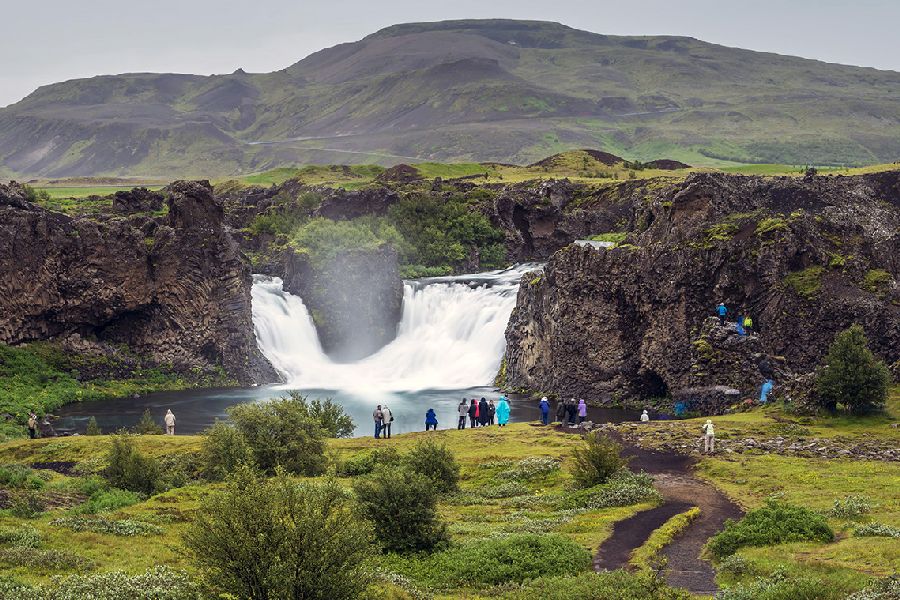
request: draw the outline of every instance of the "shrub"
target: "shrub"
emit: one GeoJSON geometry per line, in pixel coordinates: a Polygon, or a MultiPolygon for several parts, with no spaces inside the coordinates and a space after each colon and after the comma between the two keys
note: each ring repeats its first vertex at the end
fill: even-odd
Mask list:
{"type": "Polygon", "coordinates": [[[119,571],[85,575],[73,575],[63,578],[56,578],[52,584],[33,588],[20,584],[0,582],[0,597],[22,600],[202,600],[203,596],[199,586],[187,573],[162,566],[157,566],[142,574],[132,575],[119,571]]]}
{"type": "Polygon", "coordinates": [[[206,430],[202,443],[200,460],[204,477],[214,481],[222,480],[242,465],[253,466],[253,453],[242,433],[233,426],[222,422],[216,421],[212,427],[206,430]]]}
{"type": "Polygon", "coordinates": [[[31,519],[36,518],[45,511],[46,507],[43,499],[37,492],[30,490],[15,495],[12,500],[12,505],[10,511],[13,516],[23,519],[31,519]]]}
{"type": "Polygon", "coordinates": [[[50,522],[51,525],[66,528],[78,532],[86,531],[128,537],[136,536],[157,535],[163,533],[163,528],[141,521],[125,519],[119,521],[97,516],[76,516],[56,519],[50,522]]]}
{"type": "Polygon", "coordinates": [[[844,593],[834,588],[833,584],[823,580],[806,577],[789,577],[782,572],[777,571],[766,577],[760,577],[748,583],[721,590],[716,596],[717,600],[826,600],[843,598],[844,593]]]}
{"type": "Polygon", "coordinates": [[[160,489],[160,468],[158,463],[155,459],[145,456],[138,451],[131,436],[126,433],[121,433],[111,438],[111,445],[107,458],[107,465],[103,472],[104,476],[113,487],[132,491],[151,496],[160,489]]]}
{"type": "Polygon", "coordinates": [[[755,574],[755,569],[752,563],[742,556],[738,554],[734,554],[724,559],[720,564],[717,570],[720,573],[724,573],[736,576],[743,576],[755,574]]]}
{"type": "Polygon", "coordinates": [[[133,429],[133,433],[140,435],[160,435],[164,433],[163,427],[155,421],[149,409],[146,409],[143,414],[140,420],[133,429]]]}
{"type": "Polygon", "coordinates": [[[52,570],[69,570],[73,569],[86,570],[94,568],[95,564],[91,560],[67,551],[55,550],[45,550],[29,547],[0,548],[0,562],[11,566],[52,570]]]}
{"type": "Polygon", "coordinates": [[[733,554],[740,548],[764,546],[797,541],[810,541],[831,542],[834,538],[833,532],[822,515],[805,508],[792,505],[776,499],[769,499],[764,506],[749,512],[739,521],[727,521],[722,532],[710,539],[707,547],[713,556],[720,560],[733,554]]]}
{"type": "Polygon", "coordinates": [[[560,464],[557,460],[547,457],[528,457],[519,462],[515,467],[501,472],[497,476],[501,478],[518,480],[522,479],[529,480],[539,477],[543,477],[560,469],[560,464]]]}
{"type": "Polygon", "coordinates": [[[855,528],[854,535],[858,537],[879,537],[900,538],[900,528],[880,523],[870,523],[855,528]]]}
{"type": "Polygon", "coordinates": [[[604,483],[615,473],[624,467],[628,462],[620,456],[621,446],[613,440],[598,433],[584,435],[584,443],[573,450],[573,464],[571,472],[577,486],[583,488],[588,488],[604,483]]]}
{"type": "Polygon", "coordinates": [[[691,594],[685,590],[671,588],[653,574],[644,572],[632,573],[622,570],[616,570],[597,573],[587,572],[568,577],[550,576],[539,578],[505,592],[502,597],[507,600],[688,600],[692,598],[691,594]]]}
{"type": "Polygon", "coordinates": [[[165,454],[157,460],[161,471],[161,489],[167,489],[181,487],[193,480],[198,479],[202,469],[200,452],[175,452],[165,454]]]}
{"type": "Polygon", "coordinates": [[[364,475],[371,473],[379,466],[396,465],[401,461],[401,457],[398,451],[394,447],[386,446],[387,447],[377,448],[370,452],[358,454],[343,461],[338,465],[337,471],[339,475],[352,477],[364,475]]]}
{"type": "Polygon", "coordinates": [[[310,418],[318,424],[327,437],[338,438],[343,438],[352,436],[355,426],[353,420],[344,410],[342,406],[334,402],[330,397],[324,400],[316,399],[308,402],[308,413],[310,418]]]}
{"type": "Polygon", "coordinates": [[[621,469],[610,478],[607,483],[574,492],[565,496],[560,502],[561,508],[579,508],[593,510],[622,506],[629,506],[640,502],[661,500],[661,494],[654,488],[652,477],[643,473],[636,474],[626,469],[621,469]]]}
{"type": "Polygon", "coordinates": [[[845,600],[895,600],[900,597],[900,576],[896,575],[876,580],[861,590],[847,597],[845,600]]]}
{"type": "Polygon", "coordinates": [[[460,468],[452,452],[443,445],[439,445],[431,440],[424,440],[419,442],[408,452],[403,461],[411,470],[427,477],[433,484],[438,493],[445,493],[455,491],[458,486],[460,468]]]}
{"type": "Polygon", "coordinates": [[[9,464],[0,466],[0,486],[7,488],[13,488],[37,490],[43,488],[45,482],[30,468],[23,465],[9,464]]]}
{"type": "Polygon", "coordinates": [[[73,510],[73,514],[95,514],[103,512],[110,512],[138,503],[143,499],[141,495],[132,491],[113,488],[108,490],[99,490],[90,495],[88,500],[73,510]]]}
{"type": "Polygon", "coordinates": [[[376,470],[373,474],[354,481],[354,489],[362,514],[377,527],[379,540],[384,550],[396,552],[429,551],[446,543],[448,538],[445,524],[440,521],[436,508],[437,493],[432,481],[423,474],[402,468],[388,467],[376,470]]]}
{"type": "Polygon", "coordinates": [[[41,546],[42,542],[42,537],[40,532],[35,528],[28,526],[13,528],[6,528],[0,529],[0,544],[11,547],[28,548],[37,548],[41,546]]]}
{"type": "Polygon", "coordinates": [[[818,394],[824,406],[833,412],[840,403],[851,413],[863,413],[883,406],[887,397],[888,389],[891,379],[889,371],[883,362],[877,360],[867,346],[868,342],[862,327],[858,325],[854,325],[837,335],[825,358],[825,365],[817,376],[816,385],[818,394]]]}
{"type": "Polygon", "coordinates": [[[313,261],[319,263],[330,260],[344,252],[372,252],[387,243],[399,249],[405,241],[393,225],[389,224],[385,219],[371,216],[364,216],[352,220],[334,221],[321,217],[311,219],[296,230],[291,239],[291,244],[302,252],[308,253],[313,261]]]}
{"type": "Polygon", "coordinates": [[[848,519],[856,518],[871,511],[873,507],[872,501],[867,497],[855,495],[849,495],[842,499],[835,499],[833,506],[828,513],[828,515],[835,518],[848,519]]]}
{"type": "Polygon", "coordinates": [[[368,562],[372,548],[370,527],[355,516],[346,493],[334,481],[319,485],[299,484],[290,480],[281,469],[274,479],[260,479],[248,468],[242,467],[227,480],[225,490],[208,497],[184,536],[184,544],[206,582],[214,591],[240,598],[269,598],[346,599],[357,598],[369,583],[371,576],[368,562]]]}
{"type": "Polygon", "coordinates": [[[415,578],[424,581],[437,588],[451,588],[474,585],[496,585],[513,582],[519,583],[547,575],[570,575],[589,569],[592,560],[590,552],[569,538],[554,534],[513,534],[508,536],[468,541],[432,555],[421,561],[407,563],[415,578]]]}
{"type": "Polygon", "coordinates": [[[290,473],[308,476],[321,475],[326,469],[325,445],[319,425],[310,418],[306,404],[298,399],[288,397],[260,404],[242,404],[230,408],[228,412],[236,428],[243,436],[251,450],[256,465],[270,475],[280,466],[290,473]]]}
{"type": "Polygon", "coordinates": [[[478,495],[487,499],[497,499],[508,498],[525,495],[529,493],[529,489],[522,483],[516,481],[512,481],[496,485],[485,486],[478,491],[478,495]]]}
{"type": "Polygon", "coordinates": [[[86,426],[85,435],[90,436],[94,436],[101,435],[102,432],[98,425],[95,417],[91,416],[86,426]]]}

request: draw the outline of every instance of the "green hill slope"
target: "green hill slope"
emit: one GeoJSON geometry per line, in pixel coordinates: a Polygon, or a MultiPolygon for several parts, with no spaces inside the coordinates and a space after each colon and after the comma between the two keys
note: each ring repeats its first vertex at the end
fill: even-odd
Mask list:
{"type": "Polygon", "coordinates": [[[0,172],[55,177],[76,175],[221,176],[301,163],[342,164],[444,161],[494,161],[524,164],[568,148],[595,147],[632,159],[645,160],[665,156],[699,166],[751,162],[834,165],[888,162],[900,158],[900,73],[840,65],[731,48],[680,37],[618,37],[595,34],[552,23],[488,20],[396,25],[361,40],[320,51],[281,71],[265,74],[234,73],[220,76],[134,74],[75,80],[42,87],[21,102],[0,110],[0,172]]]}

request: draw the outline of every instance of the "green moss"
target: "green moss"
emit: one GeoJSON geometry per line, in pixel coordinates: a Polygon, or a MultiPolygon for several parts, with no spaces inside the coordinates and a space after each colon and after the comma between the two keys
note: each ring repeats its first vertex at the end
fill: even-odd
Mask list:
{"type": "Polygon", "coordinates": [[[707,339],[702,337],[692,342],[693,347],[700,358],[704,360],[713,360],[715,357],[714,349],[707,339]]]}
{"type": "Polygon", "coordinates": [[[628,234],[627,232],[608,232],[594,235],[588,238],[592,241],[605,242],[610,242],[617,245],[622,243],[626,238],[628,234]]]}
{"type": "Polygon", "coordinates": [[[756,235],[763,235],[775,231],[787,230],[788,225],[781,217],[771,217],[762,220],[757,224],[756,231],[756,235]]]}
{"type": "Polygon", "coordinates": [[[505,354],[502,360],[497,374],[494,380],[494,386],[501,388],[505,386],[507,377],[507,362],[505,354]]]}
{"type": "Polygon", "coordinates": [[[529,286],[535,286],[540,284],[542,280],[542,275],[538,275],[529,281],[529,286]]]}
{"type": "Polygon", "coordinates": [[[883,292],[892,279],[891,273],[881,269],[874,269],[868,271],[865,275],[862,282],[862,288],[867,291],[874,293],[879,293],[883,292]]]}
{"type": "Polygon", "coordinates": [[[825,268],[820,266],[814,266],[803,270],[790,273],[783,279],[783,283],[804,298],[811,299],[820,291],[825,268]]]}

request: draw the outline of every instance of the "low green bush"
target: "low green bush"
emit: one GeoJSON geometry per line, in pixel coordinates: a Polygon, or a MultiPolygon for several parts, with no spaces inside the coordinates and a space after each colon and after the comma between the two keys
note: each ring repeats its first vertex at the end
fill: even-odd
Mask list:
{"type": "Polygon", "coordinates": [[[141,521],[127,519],[115,520],[97,516],[76,516],[59,518],[50,522],[51,525],[68,529],[78,532],[94,532],[127,537],[163,534],[163,529],[155,525],[141,521]]]}
{"type": "Polygon", "coordinates": [[[507,600],[690,600],[694,597],[685,590],[671,588],[653,574],[643,572],[633,573],[622,570],[599,572],[587,572],[568,577],[558,576],[548,576],[539,578],[519,586],[506,585],[498,589],[497,597],[507,600]]]}
{"type": "Polygon", "coordinates": [[[517,481],[511,481],[495,485],[489,485],[481,488],[476,492],[480,497],[488,499],[501,499],[527,495],[529,491],[528,487],[517,481]]]}
{"type": "Polygon", "coordinates": [[[895,600],[900,597],[900,575],[894,575],[874,581],[863,589],[848,596],[845,600],[895,600]]]}
{"type": "Polygon", "coordinates": [[[254,465],[253,453],[243,434],[232,425],[217,420],[213,426],[205,431],[202,443],[200,460],[204,477],[213,481],[219,481],[224,479],[242,465],[250,466],[254,465]]]}
{"type": "Polygon", "coordinates": [[[848,519],[852,519],[870,512],[874,506],[872,500],[866,497],[857,495],[850,495],[840,499],[835,499],[832,507],[827,514],[833,518],[848,519]]]}
{"type": "Polygon", "coordinates": [[[823,515],[802,507],[792,505],[776,499],[769,499],[764,506],[749,512],[739,521],[727,521],[723,530],[710,540],[707,547],[713,556],[720,560],[733,554],[740,548],[772,545],[789,542],[808,541],[831,542],[834,538],[834,534],[823,515]]]}
{"type": "Polygon", "coordinates": [[[854,529],[854,535],[858,537],[879,537],[900,538],[900,528],[877,522],[859,526],[854,529]]]}
{"type": "Polygon", "coordinates": [[[15,494],[12,498],[12,502],[10,512],[13,516],[23,519],[34,519],[41,515],[46,509],[45,501],[41,495],[33,490],[26,490],[15,494]]]}
{"type": "Polygon", "coordinates": [[[717,571],[720,573],[724,573],[735,576],[743,576],[755,574],[755,569],[752,563],[744,557],[738,554],[734,554],[724,559],[719,565],[717,571]]]}
{"type": "Polygon", "coordinates": [[[412,578],[435,588],[446,589],[467,586],[488,586],[514,582],[520,583],[543,576],[576,574],[589,568],[592,560],[590,552],[567,537],[554,534],[514,534],[506,536],[483,539],[465,542],[417,561],[407,561],[404,568],[412,578]]]}
{"type": "Polygon", "coordinates": [[[82,574],[56,579],[52,583],[37,587],[33,587],[20,583],[0,580],[0,597],[21,600],[202,600],[204,597],[198,584],[188,573],[162,566],[157,566],[142,574],[134,575],[118,571],[86,575],[82,574]]]}
{"type": "Polygon", "coordinates": [[[0,545],[12,547],[37,548],[41,546],[43,538],[40,532],[35,528],[28,526],[11,528],[7,527],[0,529],[0,545]]]}
{"type": "Polygon", "coordinates": [[[621,445],[608,437],[596,432],[585,435],[583,444],[574,448],[572,453],[573,461],[571,472],[577,486],[583,488],[589,488],[606,482],[612,475],[626,466],[627,460],[621,457],[621,445]]]}
{"type": "Polygon", "coordinates": [[[107,456],[107,465],[103,472],[104,477],[113,487],[128,490],[149,496],[161,490],[162,485],[160,467],[158,461],[150,457],[144,456],[136,447],[130,434],[121,433],[111,437],[111,446],[107,456]]]}
{"type": "Polygon", "coordinates": [[[93,561],[68,551],[58,550],[47,550],[29,547],[0,548],[0,564],[16,567],[23,567],[31,569],[54,570],[70,570],[74,569],[87,570],[95,568],[93,561]]]}
{"type": "Polygon", "coordinates": [[[448,493],[457,489],[459,480],[460,468],[453,454],[446,446],[438,444],[432,440],[424,440],[419,442],[403,457],[403,462],[412,471],[422,474],[430,480],[438,493],[448,493]]]}
{"type": "Polygon", "coordinates": [[[720,591],[716,596],[716,600],[837,600],[842,599],[846,596],[846,592],[835,588],[833,583],[819,579],[804,577],[789,576],[779,571],[767,576],[758,578],[748,583],[743,583],[720,591]]]}
{"type": "Polygon", "coordinates": [[[561,465],[557,460],[547,457],[529,457],[522,460],[514,467],[500,472],[497,476],[504,479],[523,480],[530,480],[541,477],[544,477],[559,470],[561,465]]]}
{"type": "Polygon", "coordinates": [[[621,469],[608,479],[606,483],[589,488],[576,491],[565,495],[559,502],[559,507],[573,509],[577,508],[594,510],[622,506],[628,506],[642,502],[650,502],[661,501],[661,496],[654,486],[652,477],[644,473],[637,474],[625,469],[621,469]]]}
{"type": "Polygon", "coordinates": [[[108,490],[99,490],[95,492],[83,503],[72,510],[73,514],[95,514],[103,512],[111,512],[140,502],[143,498],[140,494],[129,490],[122,490],[117,488],[113,488],[108,490]]]}
{"type": "Polygon", "coordinates": [[[354,490],[362,515],[372,523],[378,534],[378,541],[384,550],[390,552],[407,552],[430,551],[446,544],[449,538],[445,524],[440,520],[437,510],[437,491],[432,481],[423,474],[399,467],[386,467],[375,471],[371,475],[354,480],[354,490]]]}
{"type": "Polygon", "coordinates": [[[394,447],[386,446],[388,447],[377,448],[369,452],[361,453],[353,456],[340,462],[337,467],[337,474],[341,476],[352,477],[366,475],[372,473],[377,467],[382,466],[396,465],[400,463],[401,459],[400,453],[394,447]]]}
{"type": "Polygon", "coordinates": [[[45,483],[31,468],[23,465],[9,464],[0,466],[0,486],[7,488],[28,489],[37,490],[43,488],[45,483]]]}

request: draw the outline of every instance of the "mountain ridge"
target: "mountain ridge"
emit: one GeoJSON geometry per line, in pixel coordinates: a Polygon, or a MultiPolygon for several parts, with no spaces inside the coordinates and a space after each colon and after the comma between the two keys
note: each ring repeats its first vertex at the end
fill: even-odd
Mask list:
{"type": "Polygon", "coordinates": [[[595,147],[630,158],[647,159],[664,155],[693,164],[732,162],[770,162],[822,164],[862,164],[895,160],[900,154],[900,73],[732,48],[681,36],[612,36],[578,30],[559,23],[505,20],[464,20],[393,25],[355,41],[320,50],[276,72],[215,75],[133,73],[71,80],[40,87],[22,101],[0,110],[0,174],[45,176],[176,174],[180,176],[222,176],[300,163],[395,163],[398,156],[426,160],[490,161],[527,163],[568,148],[595,147]]]}

